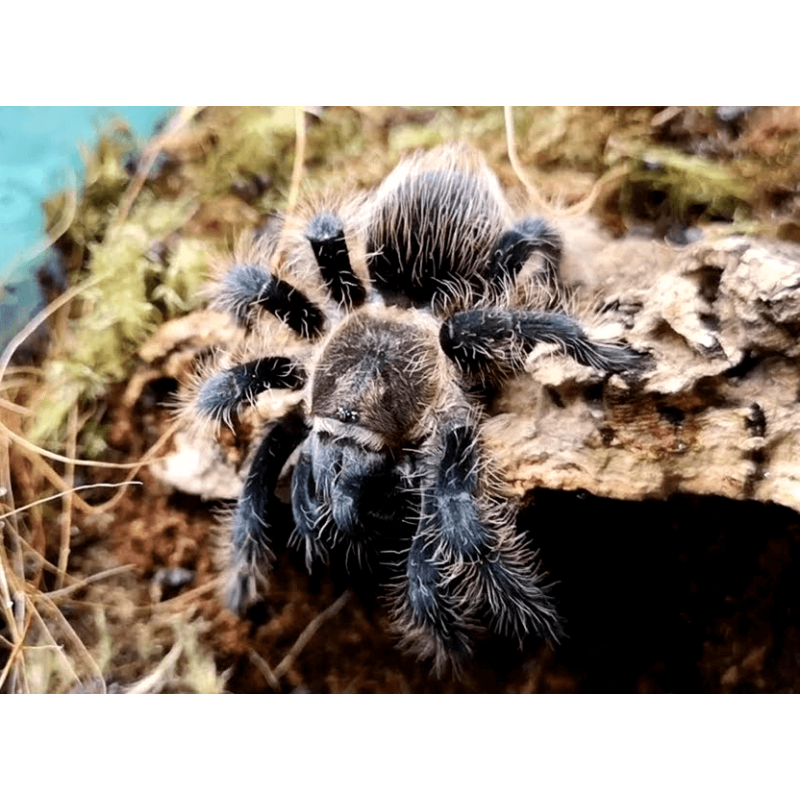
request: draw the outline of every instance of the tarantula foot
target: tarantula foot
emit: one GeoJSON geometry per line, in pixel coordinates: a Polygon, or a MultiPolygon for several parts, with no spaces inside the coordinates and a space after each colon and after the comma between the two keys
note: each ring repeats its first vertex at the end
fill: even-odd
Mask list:
{"type": "Polygon", "coordinates": [[[638,351],[623,343],[603,343],[595,345],[597,354],[601,360],[605,370],[609,373],[638,373],[644,371],[650,360],[649,354],[638,351]]]}

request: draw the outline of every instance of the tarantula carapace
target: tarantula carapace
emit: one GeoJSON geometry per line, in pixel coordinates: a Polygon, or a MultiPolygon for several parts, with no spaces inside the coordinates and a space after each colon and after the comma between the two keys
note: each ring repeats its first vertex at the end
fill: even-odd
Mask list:
{"type": "Polygon", "coordinates": [[[228,422],[267,389],[303,389],[303,401],[268,426],[256,450],[230,524],[232,551],[226,599],[231,608],[242,613],[262,595],[271,564],[270,529],[275,517],[276,485],[288,459],[297,451],[291,481],[294,538],[305,548],[308,564],[338,546],[389,566],[393,619],[406,644],[440,668],[470,653],[476,635],[488,629],[521,637],[530,632],[556,639],[561,626],[533,550],[515,526],[516,510],[498,496],[498,474],[480,446],[486,392],[524,369],[526,359],[539,342],[554,345],[580,363],[609,373],[635,369],[640,356],[621,342],[593,342],[559,304],[558,271],[562,240],[542,218],[515,219],[495,177],[478,153],[457,145],[406,158],[373,193],[348,204],[328,203],[288,220],[260,240],[252,257],[236,260],[215,286],[214,304],[232,315],[249,333],[249,354],[199,383],[192,408],[203,419],[228,422]],[[279,319],[295,343],[283,353],[261,331],[264,312],[279,319]]]}

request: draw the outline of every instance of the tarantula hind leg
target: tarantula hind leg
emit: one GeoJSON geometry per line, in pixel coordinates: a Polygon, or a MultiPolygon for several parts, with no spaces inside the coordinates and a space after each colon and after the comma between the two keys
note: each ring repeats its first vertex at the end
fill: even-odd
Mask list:
{"type": "Polygon", "coordinates": [[[541,218],[526,218],[519,221],[499,238],[495,244],[486,275],[487,279],[491,285],[502,286],[514,283],[523,266],[531,256],[537,253],[542,256],[542,266],[538,277],[540,282],[554,288],[558,283],[558,276],[563,246],[561,237],[555,228],[541,218]]]}
{"type": "Polygon", "coordinates": [[[230,609],[243,616],[262,596],[266,586],[268,573],[274,558],[270,545],[269,531],[279,502],[275,496],[276,485],[285,462],[307,434],[308,428],[302,415],[294,410],[276,422],[267,433],[256,452],[231,522],[231,545],[230,570],[225,595],[226,603],[230,609]]]}
{"type": "Polygon", "coordinates": [[[458,311],[444,322],[440,330],[440,343],[445,353],[464,373],[487,377],[498,374],[512,374],[522,370],[526,357],[538,343],[554,344],[579,363],[611,374],[641,368],[644,356],[622,342],[600,342],[590,339],[573,317],[560,313],[502,309],[458,311]]]}

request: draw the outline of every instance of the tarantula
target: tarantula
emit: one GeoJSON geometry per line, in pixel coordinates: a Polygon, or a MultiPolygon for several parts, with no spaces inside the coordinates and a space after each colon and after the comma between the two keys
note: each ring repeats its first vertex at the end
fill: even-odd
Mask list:
{"type": "Polygon", "coordinates": [[[515,526],[516,510],[498,496],[498,473],[480,445],[485,393],[524,369],[526,358],[539,342],[554,345],[580,363],[607,373],[636,368],[640,356],[621,342],[593,342],[559,304],[558,270],[562,244],[558,234],[544,219],[514,217],[495,176],[478,153],[461,146],[451,146],[405,159],[372,194],[349,204],[326,202],[264,234],[251,257],[236,260],[216,285],[213,305],[228,312],[249,332],[249,344],[232,365],[197,383],[193,412],[214,423],[228,422],[268,389],[303,389],[302,400],[269,426],[257,447],[229,526],[232,550],[226,596],[228,607],[242,614],[263,594],[273,557],[270,547],[278,478],[296,450],[291,486],[295,542],[305,547],[307,566],[338,546],[389,566],[388,588],[394,624],[407,645],[438,668],[458,663],[473,650],[476,635],[491,630],[521,638],[531,632],[557,641],[562,627],[534,552],[515,526]],[[265,312],[281,322],[293,345],[283,352],[262,333],[265,312]]]}

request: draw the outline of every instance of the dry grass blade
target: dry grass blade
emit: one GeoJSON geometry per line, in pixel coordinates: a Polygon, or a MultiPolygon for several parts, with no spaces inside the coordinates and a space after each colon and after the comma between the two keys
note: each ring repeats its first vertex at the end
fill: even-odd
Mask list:
{"type": "Polygon", "coordinates": [[[257,668],[264,678],[271,689],[275,692],[280,692],[280,684],[273,671],[267,661],[255,651],[248,651],[248,657],[253,665],[257,668]]]}
{"type": "MultiPolygon", "coordinates": [[[[74,492],[68,490],[63,496],[60,537],[58,571],[55,588],[59,589],[63,586],[66,574],[70,551],[70,543],[74,492]]],[[[77,406],[73,406],[69,414],[67,447],[66,452],[67,457],[74,460],[77,454],[78,418],[78,411],[77,406]]],[[[75,463],[68,463],[65,470],[64,480],[68,487],[74,487],[75,463]]]]}
{"type": "MultiPolygon", "coordinates": [[[[22,633],[15,643],[14,642],[5,667],[0,675],[0,690],[4,687],[10,675],[16,666],[16,662],[22,651],[33,617],[31,615],[28,620],[22,633]]],[[[14,694],[16,680],[11,681],[10,692],[14,694]]]]}
{"type": "Polygon", "coordinates": [[[504,106],[504,114],[507,149],[509,160],[514,171],[520,181],[525,187],[534,203],[539,211],[547,211],[550,207],[549,203],[540,193],[533,183],[528,180],[523,167],[519,159],[516,143],[516,140],[512,106],[504,106]]]}
{"type": "Polygon", "coordinates": [[[91,683],[100,687],[101,693],[106,694],[106,686],[104,677],[95,660],[83,642],[63,615],[59,608],[47,595],[40,593],[34,596],[35,603],[43,605],[54,618],[64,633],[66,638],[73,646],[84,662],[92,676],[91,683]]]}
{"type": "Polygon", "coordinates": [[[629,164],[622,164],[608,171],[595,181],[587,196],[582,200],[565,209],[555,209],[541,194],[534,184],[529,181],[519,157],[517,149],[512,106],[504,106],[504,115],[507,149],[509,160],[515,173],[528,192],[539,212],[556,214],[561,217],[584,215],[591,211],[603,191],[607,190],[621,182],[630,174],[631,168],[629,164]]]}
{"type": "Polygon", "coordinates": [[[116,224],[121,224],[127,219],[134,202],[141,191],[152,168],[158,156],[173,137],[183,129],[197,114],[202,109],[199,105],[182,107],[163,132],[150,141],[146,147],[138,165],[135,176],[120,202],[116,224]]]}
{"type": "Polygon", "coordinates": [[[57,600],[71,595],[78,590],[90,584],[121,574],[127,573],[134,569],[133,565],[123,565],[118,567],[114,567],[78,580],[66,587],[49,592],[42,593],[51,600],[57,600]]]}
{"type": "Polygon", "coordinates": [[[151,459],[130,463],[118,463],[84,459],[71,459],[35,445],[30,442],[22,436],[10,430],[0,422],[0,430],[12,441],[18,444],[24,449],[52,460],[67,464],[72,464],[76,466],[84,466],[117,469],[138,469],[152,463],[151,459]]]}
{"type": "Polygon", "coordinates": [[[143,485],[138,481],[126,481],[118,483],[102,483],[88,484],[71,488],[47,497],[38,500],[4,514],[0,515],[1,520],[14,516],[28,509],[51,501],[70,494],[74,492],[99,488],[114,488],[132,485],[143,485]]]}

